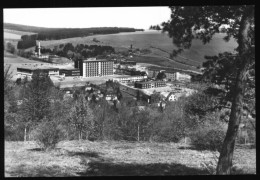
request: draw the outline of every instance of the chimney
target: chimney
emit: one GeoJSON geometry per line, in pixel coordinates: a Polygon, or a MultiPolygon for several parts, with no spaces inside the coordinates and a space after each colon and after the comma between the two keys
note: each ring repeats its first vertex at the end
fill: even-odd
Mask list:
{"type": "Polygon", "coordinates": [[[41,54],[40,49],[41,47],[40,46],[40,42],[39,40],[38,47],[38,56],[42,55],[41,54]]]}

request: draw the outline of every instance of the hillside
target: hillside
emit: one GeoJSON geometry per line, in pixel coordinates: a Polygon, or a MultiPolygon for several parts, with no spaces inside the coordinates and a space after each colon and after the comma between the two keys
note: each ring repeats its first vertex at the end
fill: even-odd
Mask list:
{"type": "MultiPolygon", "coordinates": [[[[139,57],[137,62],[148,63],[151,59],[151,64],[158,65],[167,66],[186,69],[196,70],[196,67],[200,66],[205,60],[204,55],[212,56],[225,51],[229,51],[233,52],[237,45],[233,38],[228,42],[223,41],[224,34],[217,34],[213,37],[211,42],[205,45],[199,40],[194,40],[190,49],[186,50],[172,61],[168,59],[172,50],[176,48],[172,43],[172,39],[168,37],[166,33],[164,34],[159,31],[153,30],[147,30],[149,31],[133,32],[124,32],[113,34],[91,34],[90,36],[86,36],[67,38],[56,40],[47,40],[41,41],[41,45],[47,48],[53,48],[61,44],[72,43],[75,47],[77,43],[78,44],[99,45],[103,46],[105,45],[114,47],[117,52],[121,51],[125,51],[129,49],[132,44],[133,49],[147,50],[149,54],[146,54],[147,58],[143,57],[139,57]],[[94,37],[97,41],[93,42],[94,37]]],[[[6,23],[4,23],[4,28],[9,28],[15,31],[40,32],[46,32],[55,31],[55,33],[65,29],[63,28],[44,28],[29,26],[17,25],[6,23]]],[[[80,29],[73,29],[65,28],[66,32],[65,34],[73,31],[74,35],[68,35],[71,36],[75,36],[80,29]]],[[[11,38],[19,38],[14,34],[6,34],[11,32],[5,32],[5,35],[11,38]]],[[[34,47],[27,49],[30,50],[34,50],[34,47]]],[[[90,28],[86,28],[87,30],[92,29],[90,28]]],[[[61,37],[64,35],[60,35],[61,37]]]]}
{"type": "Polygon", "coordinates": [[[95,34],[111,34],[123,32],[128,32],[143,31],[143,29],[138,29],[126,27],[102,27],[82,28],[48,28],[29,26],[16,24],[8,23],[4,23],[4,29],[6,29],[18,31],[24,31],[37,33],[37,40],[48,40],[46,39],[55,40],[67,38],[81,37],[88,36],[95,34]]]}
{"type": "MultiPolygon", "coordinates": [[[[137,32],[124,33],[105,35],[96,35],[85,37],[70,38],[66,39],[46,41],[42,41],[41,44],[47,48],[52,48],[60,44],[72,43],[73,45],[80,44],[85,44],[106,45],[114,47],[116,51],[123,51],[129,49],[131,45],[135,48],[144,49],[148,49],[152,52],[148,55],[157,56],[169,57],[169,55],[175,47],[172,42],[172,39],[169,38],[167,34],[162,34],[161,32],[150,30],[151,31],[137,32]],[[97,38],[96,39],[101,42],[93,42],[93,38],[97,38]]],[[[185,63],[189,64],[193,66],[197,66],[205,61],[204,56],[207,55],[216,55],[221,52],[228,51],[233,51],[237,44],[232,38],[228,43],[223,40],[224,34],[216,34],[210,43],[205,45],[199,40],[194,40],[192,45],[190,49],[185,51],[176,58],[176,60],[185,63]]]]}
{"type": "Polygon", "coordinates": [[[8,29],[4,29],[4,39],[15,39],[20,40],[21,38],[21,36],[26,35],[31,35],[36,33],[30,32],[20,31],[8,29]]]}

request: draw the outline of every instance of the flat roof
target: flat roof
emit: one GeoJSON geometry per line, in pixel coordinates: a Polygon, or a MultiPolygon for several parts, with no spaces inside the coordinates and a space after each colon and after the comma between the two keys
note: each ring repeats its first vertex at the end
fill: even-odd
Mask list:
{"type": "Polygon", "coordinates": [[[137,61],[131,60],[127,60],[124,62],[135,62],[137,61]]]}
{"type": "Polygon", "coordinates": [[[132,78],[137,77],[144,77],[140,75],[141,76],[137,75],[132,76],[130,75],[122,75],[114,78],[129,78],[134,77],[132,78]]]}
{"type": "Polygon", "coordinates": [[[38,70],[36,69],[41,70],[59,70],[59,68],[47,67],[17,67],[17,71],[18,69],[29,70],[38,70]]]}
{"type": "Polygon", "coordinates": [[[81,60],[84,62],[112,62],[114,61],[109,61],[104,59],[100,59],[92,60],[94,59],[91,59],[87,60],[81,60]]]}
{"type": "Polygon", "coordinates": [[[63,69],[59,69],[62,70],[81,70],[77,68],[61,68],[63,69]]]}
{"type": "Polygon", "coordinates": [[[159,82],[164,82],[166,85],[166,82],[164,81],[144,81],[142,82],[135,82],[138,84],[145,84],[159,82]]]}

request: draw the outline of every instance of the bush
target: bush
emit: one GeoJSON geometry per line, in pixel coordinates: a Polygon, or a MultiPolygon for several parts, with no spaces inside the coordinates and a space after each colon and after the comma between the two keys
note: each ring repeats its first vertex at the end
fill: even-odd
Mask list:
{"type": "Polygon", "coordinates": [[[220,125],[216,124],[211,124],[211,126],[205,127],[207,126],[202,126],[200,127],[196,130],[192,132],[190,136],[191,142],[194,147],[199,150],[209,150],[216,151],[216,150],[220,152],[225,136],[226,132],[224,128],[220,125]]]}
{"type": "Polygon", "coordinates": [[[45,121],[41,123],[40,123],[36,129],[35,139],[38,144],[45,150],[56,148],[54,147],[61,141],[62,135],[61,129],[58,126],[55,122],[51,122],[45,121]]]}

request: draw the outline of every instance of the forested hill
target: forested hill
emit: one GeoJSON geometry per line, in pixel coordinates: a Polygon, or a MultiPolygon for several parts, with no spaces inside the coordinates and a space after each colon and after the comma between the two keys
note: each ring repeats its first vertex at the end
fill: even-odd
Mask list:
{"type": "Polygon", "coordinates": [[[30,26],[23,25],[8,23],[4,23],[4,29],[7,29],[19,31],[33,32],[38,34],[37,36],[37,40],[55,40],[69,38],[87,36],[97,34],[113,34],[123,32],[128,32],[143,31],[143,29],[128,28],[122,27],[106,27],[86,28],[49,28],[30,26]]]}

